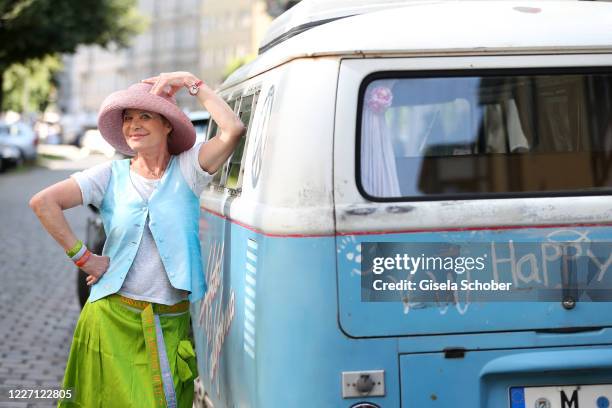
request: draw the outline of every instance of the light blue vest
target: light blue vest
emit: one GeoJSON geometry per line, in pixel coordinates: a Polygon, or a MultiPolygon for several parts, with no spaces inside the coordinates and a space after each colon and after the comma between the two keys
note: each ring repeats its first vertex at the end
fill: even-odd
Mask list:
{"type": "Polygon", "coordinates": [[[99,281],[93,285],[88,301],[92,302],[119,291],[132,264],[140,244],[148,214],[149,226],[170,282],[174,288],[190,291],[189,300],[193,303],[202,297],[206,289],[205,279],[203,273],[199,234],[199,200],[183,178],[176,156],[172,156],[167,169],[148,202],[145,202],[133,186],[130,179],[130,159],[113,161],[112,166],[112,174],[100,208],[100,212],[107,237],[102,254],[111,258],[109,268],[99,281]]]}

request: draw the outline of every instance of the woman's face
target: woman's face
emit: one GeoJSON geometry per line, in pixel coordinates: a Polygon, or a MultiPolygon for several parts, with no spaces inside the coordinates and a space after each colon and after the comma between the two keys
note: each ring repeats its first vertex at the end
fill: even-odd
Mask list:
{"type": "Polygon", "coordinates": [[[168,135],[172,129],[170,123],[160,114],[148,111],[137,109],[126,109],[123,113],[123,134],[129,147],[136,152],[148,151],[156,149],[167,149],[167,143],[168,135]]]}

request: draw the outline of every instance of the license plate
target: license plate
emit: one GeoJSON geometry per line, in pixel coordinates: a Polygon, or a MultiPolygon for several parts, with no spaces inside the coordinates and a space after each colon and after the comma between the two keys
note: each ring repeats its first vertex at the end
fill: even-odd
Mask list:
{"type": "Polygon", "coordinates": [[[597,385],[572,385],[556,386],[534,387],[511,387],[509,396],[510,398],[510,408],[612,408],[612,384],[601,384],[597,385]]]}

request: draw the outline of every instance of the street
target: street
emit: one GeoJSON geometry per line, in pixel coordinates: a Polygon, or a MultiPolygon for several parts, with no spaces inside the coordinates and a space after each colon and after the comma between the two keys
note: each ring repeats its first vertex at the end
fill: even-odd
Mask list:
{"type": "MultiPolygon", "coordinates": [[[[55,400],[23,400],[19,402],[7,400],[8,390],[18,388],[47,389],[60,387],[75,325],[80,311],[76,294],[76,269],[66,257],[62,249],[46,232],[27,204],[31,196],[43,188],[67,177],[76,170],[51,170],[40,167],[31,167],[11,171],[0,175],[0,277],[1,284],[0,297],[0,407],[49,407],[57,405],[55,400]]],[[[70,224],[77,235],[83,237],[89,210],[83,206],[65,212],[70,224]]]]}

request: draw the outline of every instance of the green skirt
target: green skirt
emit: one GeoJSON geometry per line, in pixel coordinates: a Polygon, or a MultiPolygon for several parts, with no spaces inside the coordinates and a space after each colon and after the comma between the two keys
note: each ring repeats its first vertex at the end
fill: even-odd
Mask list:
{"type": "Polygon", "coordinates": [[[185,301],[173,306],[167,306],[132,300],[119,295],[112,295],[92,303],[87,302],[80,315],[74,334],[63,382],[63,389],[70,392],[70,397],[59,401],[58,407],[79,407],[96,408],[119,407],[169,407],[192,408],[194,388],[193,382],[197,374],[195,355],[189,336],[190,323],[189,302],[185,301]]]}

